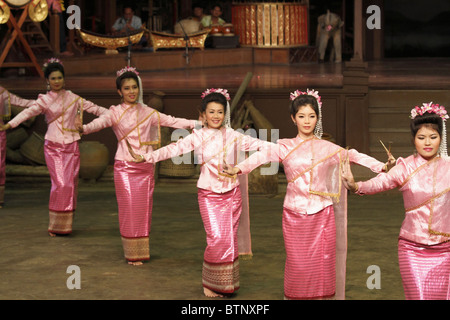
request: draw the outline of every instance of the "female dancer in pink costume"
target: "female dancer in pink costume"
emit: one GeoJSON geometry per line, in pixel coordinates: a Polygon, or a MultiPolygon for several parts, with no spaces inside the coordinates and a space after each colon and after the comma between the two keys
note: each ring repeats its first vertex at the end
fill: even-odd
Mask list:
{"type": "Polygon", "coordinates": [[[1,127],[0,131],[16,127],[24,121],[40,114],[45,114],[48,128],[45,136],[44,153],[51,180],[51,188],[49,206],[49,224],[48,231],[50,236],[68,234],[72,232],[73,215],[76,208],[77,196],[78,176],[80,164],[80,156],[78,142],[80,135],[76,127],[82,116],[83,110],[99,116],[108,110],[86,100],[64,88],[64,81],[65,77],[64,68],[60,60],[53,58],[44,63],[44,74],[47,81],[48,92],[42,95],[28,108],[21,112],[5,125],[1,127]]]}
{"type": "Polygon", "coordinates": [[[450,215],[449,211],[450,201],[450,161],[447,155],[445,122],[448,118],[445,108],[436,104],[429,103],[419,107],[415,107],[411,112],[411,131],[417,153],[406,158],[399,158],[395,167],[386,174],[381,174],[371,180],[355,183],[349,165],[344,165],[343,180],[346,188],[361,195],[378,193],[387,190],[397,188],[402,192],[406,215],[400,230],[398,245],[399,266],[406,299],[411,300],[450,300],[450,215]]]}
{"type": "MultiPolygon", "coordinates": [[[[24,108],[29,107],[35,100],[31,100],[23,99],[11,93],[0,85],[0,126],[4,126],[4,121],[9,121],[11,116],[11,107],[12,105],[24,108]]],[[[4,203],[4,198],[6,175],[5,171],[6,169],[6,160],[7,140],[5,131],[0,131],[0,209],[4,203]]]]}
{"type": "Polygon", "coordinates": [[[242,209],[242,201],[239,182],[236,176],[230,176],[223,173],[223,168],[231,164],[237,163],[241,151],[257,150],[265,146],[272,144],[240,133],[230,128],[230,116],[229,95],[225,89],[209,89],[202,94],[202,113],[207,125],[200,130],[193,130],[193,133],[178,141],[153,152],[138,156],[132,155],[137,159],[157,162],[186,153],[193,151],[201,164],[201,170],[197,185],[198,189],[198,199],[200,211],[206,233],[207,246],[204,255],[202,279],[204,294],[209,297],[220,297],[231,294],[239,289],[239,265],[238,232],[239,221],[242,209]]]}
{"type": "Polygon", "coordinates": [[[290,139],[280,139],[275,147],[256,153],[226,172],[230,174],[248,173],[255,168],[267,162],[279,162],[283,164],[288,184],[283,209],[283,231],[286,253],[284,288],[285,299],[310,299],[345,298],[345,273],[347,242],[346,233],[346,191],[341,186],[341,165],[347,157],[353,162],[369,168],[377,173],[387,169],[386,165],[373,158],[353,150],[346,150],[330,142],[321,139],[322,133],[321,99],[317,91],[309,90],[303,92],[297,91],[291,94],[291,119],[298,129],[297,137],[290,139]]]}
{"type": "Polygon", "coordinates": [[[160,113],[156,110],[145,105],[142,101],[142,87],[139,75],[135,68],[126,67],[117,72],[116,84],[117,90],[122,99],[122,103],[116,106],[111,106],[108,112],[79,129],[85,134],[95,132],[108,127],[112,128],[118,140],[118,145],[115,157],[114,172],[114,178],[116,194],[118,205],[120,230],[125,258],[131,265],[142,265],[143,261],[150,260],[149,239],[153,201],[154,181],[154,163],[135,163],[128,150],[128,145],[137,153],[147,153],[160,145],[160,126],[179,128],[192,128],[201,123],[195,120],[189,120],[177,118],[160,113]]]}

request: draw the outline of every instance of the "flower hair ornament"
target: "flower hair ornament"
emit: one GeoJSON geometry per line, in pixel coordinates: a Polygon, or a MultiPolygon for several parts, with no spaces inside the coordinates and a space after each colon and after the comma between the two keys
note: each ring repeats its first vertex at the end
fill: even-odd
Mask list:
{"type": "Polygon", "coordinates": [[[201,97],[202,99],[206,97],[208,95],[212,93],[219,93],[225,96],[226,100],[229,101],[230,101],[230,96],[227,90],[225,89],[220,88],[214,89],[216,88],[210,88],[212,89],[208,89],[202,93],[201,97]]]}
{"type": "Polygon", "coordinates": [[[226,112],[224,122],[224,126],[227,128],[231,128],[231,119],[230,106],[229,101],[231,100],[228,92],[226,89],[218,88],[210,88],[212,89],[208,89],[202,93],[201,98],[203,99],[210,94],[215,93],[219,93],[223,95],[226,99],[227,101],[226,112]]]}
{"type": "Polygon", "coordinates": [[[422,106],[415,106],[411,111],[410,119],[415,119],[418,115],[421,116],[425,114],[426,112],[435,114],[439,116],[442,120],[443,127],[442,128],[442,135],[440,149],[440,154],[442,158],[448,159],[447,144],[446,124],[446,120],[450,118],[446,111],[445,107],[438,104],[433,104],[433,102],[429,103],[423,103],[422,106]]]}
{"type": "Polygon", "coordinates": [[[417,106],[411,110],[411,114],[410,118],[414,120],[417,115],[422,115],[426,113],[426,112],[430,113],[434,113],[441,117],[443,119],[444,123],[449,117],[445,108],[445,107],[441,106],[438,104],[434,104],[431,102],[429,103],[423,103],[422,107],[417,106]]]}
{"type": "Polygon", "coordinates": [[[138,79],[139,91],[138,103],[143,104],[143,92],[142,81],[139,75],[139,73],[135,67],[133,67],[127,66],[116,72],[116,77],[118,78],[127,72],[130,72],[135,73],[138,79]]]}
{"type": "Polygon", "coordinates": [[[290,100],[293,101],[300,96],[307,95],[311,96],[315,98],[318,104],[319,111],[318,120],[314,131],[314,135],[318,138],[321,139],[323,134],[322,117],[322,107],[321,96],[320,96],[318,91],[314,90],[307,89],[305,93],[299,90],[293,91],[295,92],[290,93],[290,100]]]}
{"type": "Polygon", "coordinates": [[[135,67],[125,66],[127,67],[122,68],[121,70],[117,71],[116,76],[119,77],[123,75],[124,73],[128,72],[132,72],[136,74],[138,77],[139,75],[139,73],[135,67]]]}
{"type": "Polygon", "coordinates": [[[51,57],[53,58],[48,59],[43,65],[43,70],[44,70],[50,65],[48,64],[56,63],[61,64],[59,65],[63,66],[63,64],[61,60],[57,58],[51,57]]]}

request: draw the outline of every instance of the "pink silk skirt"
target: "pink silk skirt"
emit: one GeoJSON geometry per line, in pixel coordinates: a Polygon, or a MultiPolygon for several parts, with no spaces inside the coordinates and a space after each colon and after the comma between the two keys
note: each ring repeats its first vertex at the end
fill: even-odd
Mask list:
{"type": "Polygon", "coordinates": [[[223,194],[216,193],[202,189],[198,189],[198,203],[206,234],[206,238],[207,246],[204,253],[204,260],[202,274],[203,286],[213,291],[223,293],[233,293],[239,289],[239,268],[238,231],[239,221],[242,209],[242,201],[240,189],[241,188],[237,187],[232,190],[223,194]]]}
{"type": "Polygon", "coordinates": [[[119,226],[126,259],[129,261],[138,261],[149,260],[149,235],[151,227],[154,185],[154,163],[138,163],[122,161],[115,161],[114,168],[114,174],[115,188],[118,207],[119,226]]]}
{"type": "Polygon", "coordinates": [[[450,300],[450,242],[429,246],[419,244],[400,238],[398,244],[399,266],[406,300],[450,300]]]}
{"type": "Polygon", "coordinates": [[[285,299],[317,299],[330,298],[335,295],[336,287],[336,230],[333,206],[330,206],[315,214],[309,215],[297,213],[288,209],[284,208],[283,213],[283,231],[286,253],[284,284],[285,299]]]}
{"type": "Polygon", "coordinates": [[[62,144],[46,140],[45,139],[44,149],[44,153],[51,180],[51,187],[49,205],[49,210],[56,212],[71,212],[75,211],[77,202],[78,175],[80,166],[80,155],[78,142],[74,142],[70,144],[62,144]]]}

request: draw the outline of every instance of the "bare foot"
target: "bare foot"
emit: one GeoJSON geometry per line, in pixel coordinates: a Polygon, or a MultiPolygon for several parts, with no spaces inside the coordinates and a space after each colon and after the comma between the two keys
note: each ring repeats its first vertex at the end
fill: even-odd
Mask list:
{"type": "Polygon", "coordinates": [[[56,237],[56,234],[51,232],[49,232],[49,236],[54,237],[56,237]]]}
{"type": "Polygon", "coordinates": [[[128,261],[128,264],[131,265],[137,266],[142,265],[143,265],[143,262],[141,261],[128,261]]]}
{"type": "Polygon", "coordinates": [[[222,297],[224,296],[211,290],[207,288],[204,288],[204,292],[205,296],[210,297],[222,297]]]}

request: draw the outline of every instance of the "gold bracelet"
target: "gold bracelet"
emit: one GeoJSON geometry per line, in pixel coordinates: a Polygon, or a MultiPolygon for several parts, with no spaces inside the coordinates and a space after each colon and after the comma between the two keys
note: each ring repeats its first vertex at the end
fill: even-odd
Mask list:
{"type": "Polygon", "coordinates": [[[359,189],[359,187],[357,183],[356,183],[355,182],[356,186],[356,189],[352,192],[357,193],[359,189]]]}

